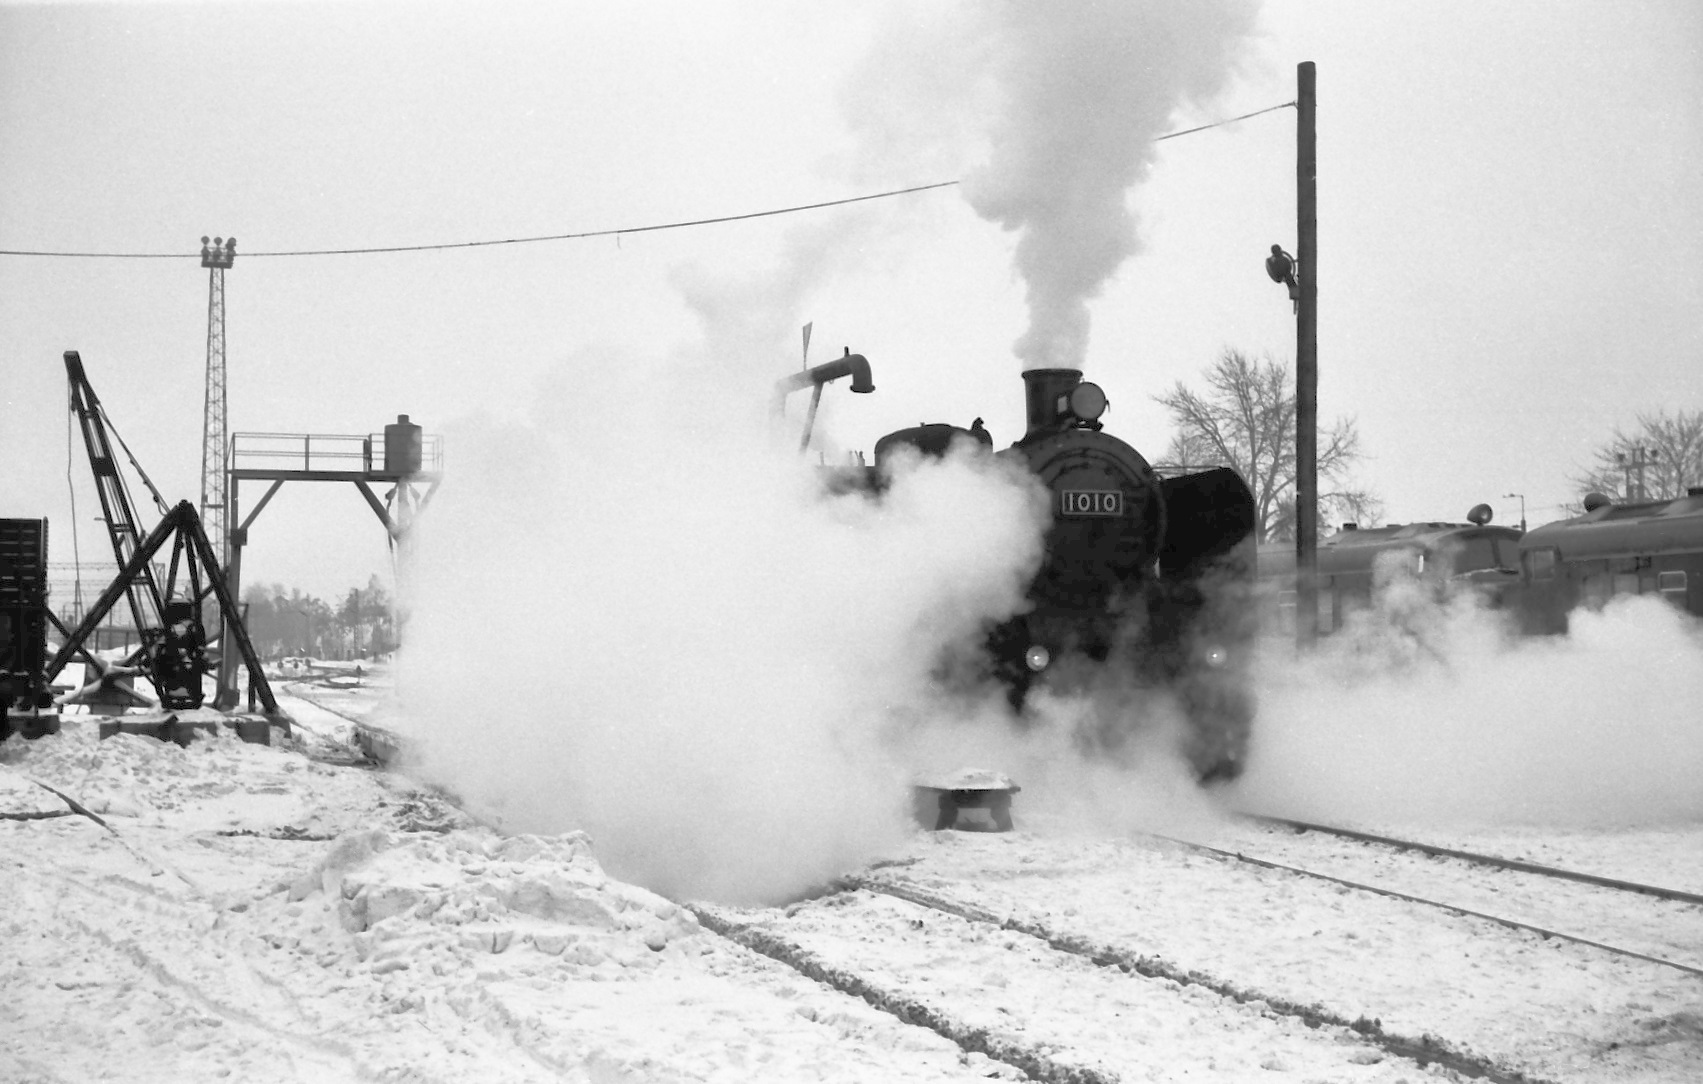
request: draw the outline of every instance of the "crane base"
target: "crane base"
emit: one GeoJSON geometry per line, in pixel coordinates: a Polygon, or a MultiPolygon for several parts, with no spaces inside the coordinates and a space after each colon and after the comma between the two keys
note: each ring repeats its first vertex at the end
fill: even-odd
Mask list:
{"type": "MultiPolygon", "coordinates": [[[[256,715],[240,715],[184,719],[173,713],[164,715],[144,715],[113,718],[98,725],[98,738],[103,740],[121,733],[147,736],[187,747],[198,734],[210,734],[221,728],[234,730],[243,741],[252,744],[271,745],[274,728],[281,730],[283,739],[290,737],[290,725],[287,719],[272,719],[256,715]]],[[[197,716],[214,716],[218,714],[198,710],[197,716]]]]}

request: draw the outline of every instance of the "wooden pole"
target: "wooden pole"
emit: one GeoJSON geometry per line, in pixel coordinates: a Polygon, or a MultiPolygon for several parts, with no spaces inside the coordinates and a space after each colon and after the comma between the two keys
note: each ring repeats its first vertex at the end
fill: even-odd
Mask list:
{"type": "Polygon", "coordinates": [[[1298,196],[1297,303],[1296,397],[1296,484],[1297,640],[1302,647],[1311,644],[1318,634],[1317,538],[1318,534],[1317,427],[1317,222],[1315,108],[1315,63],[1302,61],[1298,66],[1297,192],[1298,196]]]}

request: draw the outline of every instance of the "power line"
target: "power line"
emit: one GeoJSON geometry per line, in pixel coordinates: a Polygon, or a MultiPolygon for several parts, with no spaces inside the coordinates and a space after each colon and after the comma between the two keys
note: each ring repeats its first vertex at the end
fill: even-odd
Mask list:
{"type": "MultiPolygon", "coordinates": [[[[961,183],[954,180],[833,200],[739,214],[639,226],[517,238],[413,245],[334,249],[261,251],[243,251],[242,258],[345,255],[431,251],[592,238],[659,231],[769,217],[892,197],[953,186],[961,183]]],[[[24,256],[90,258],[156,259],[199,258],[199,253],[138,253],[0,250],[0,256],[24,256]]]]}
{"type": "Polygon", "coordinates": [[[1280,109],[1295,107],[1298,103],[1294,101],[1290,101],[1234,117],[1170,133],[1156,138],[1151,142],[1158,142],[1231,124],[1280,109]]]}
{"type": "MultiPolygon", "coordinates": [[[[628,227],[514,238],[410,245],[331,249],[244,251],[243,258],[357,255],[448,250],[606,237],[694,227],[771,217],[906,195],[960,185],[961,181],[951,180],[839,199],[738,214],[628,227]]],[[[93,252],[0,249],[1,256],[115,259],[197,259],[201,253],[149,253],[93,252]]],[[[1156,137],[1151,142],[1155,143],[1224,126],[1297,105],[1293,101],[1156,137]]]]}

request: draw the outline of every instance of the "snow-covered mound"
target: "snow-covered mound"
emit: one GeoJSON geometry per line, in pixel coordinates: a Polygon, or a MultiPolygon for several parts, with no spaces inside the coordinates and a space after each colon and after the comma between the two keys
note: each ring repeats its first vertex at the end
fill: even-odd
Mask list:
{"type": "Polygon", "coordinates": [[[248,745],[223,732],[200,736],[187,747],[126,734],[97,742],[92,721],[71,720],[57,737],[0,743],[0,936],[8,963],[0,972],[0,1081],[259,1081],[601,1082],[796,1080],[971,1081],[1001,1067],[708,933],[687,909],[605,874],[585,833],[506,837],[473,822],[443,798],[396,776],[307,758],[299,749],[248,745]]]}

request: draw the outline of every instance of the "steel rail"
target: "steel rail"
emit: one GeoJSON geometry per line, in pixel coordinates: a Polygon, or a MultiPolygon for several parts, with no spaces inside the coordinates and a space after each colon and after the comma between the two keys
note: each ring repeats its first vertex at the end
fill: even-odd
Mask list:
{"type": "Polygon", "coordinates": [[[1680,902],[1703,905],[1703,895],[1490,855],[1486,855],[1349,829],[1260,814],[1242,814],[1245,818],[1258,822],[1282,825],[1303,831],[1315,831],[1363,842],[1380,844],[1399,849],[1412,850],[1439,857],[1447,857],[1482,865],[1529,873],[1647,895],[1680,902]]]}
{"type": "Polygon", "coordinates": [[[1506,927],[1535,933],[1544,938],[1555,938],[1586,946],[1610,953],[1667,967],[1703,978],[1703,968],[1677,962],[1521,921],[1474,910],[1457,904],[1401,892],[1316,871],[1259,858],[1244,854],[1157,833],[1150,833],[1154,838],[1257,866],[1314,878],[1375,894],[1445,910],[1495,923],[1506,927]]]}
{"type": "Polygon", "coordinates": [[[843,994],[856,997],[910,1025],[924,1027],[968,1052],[978,1053],[1017,1069],[1030,1079],[1045,1084],[1117,1084],[1118,1078],[1088,1065],[1059,1060],[1047,1046],[1025,1040],[1020,1031],[1013,1037],[957,1019],[951,1012],[925,1000],[888,989],[862,974],[829,964],[795,942],[764,929],[758,922],[741,921],[735,911],[700,902],[686,904],[704,928],[748,949],[785,964],[806,977],[843,994]]]}
{"type": "Polygon", "coordinates": [[[1414,1037],[1386,1030],[1381,1021],[1363,1016],[1353,1019],[1319,1004],[1302,1004],[1276,994],[1243,988],[1215,976],[1175,964],[1164,959],[1098,941],[1078,933],[1056,930],[1037,917],[1012,913],[1002,914],[932,889],[903,876],[881,873],[851,875],[840,879],[835,887],[880,893],[976,923],[1013,931],[1035,938],[1057,952],[1082,957],[1100,967],[1117,969],[1128,975],[1171,981],[1180,986],[1194,985],[1241,1005],[1257,1001],[1273,1013],[1302,1021],[1308,1027],[1327,1025],[1343,1028],[1390,1054],[1425,1066],[1434,1062],[1466,1077],[1489,1080],[1494,1084],[1547,1084],[1546,1079],[1507,1066],[1429,1034],[1414,1037]]]}

